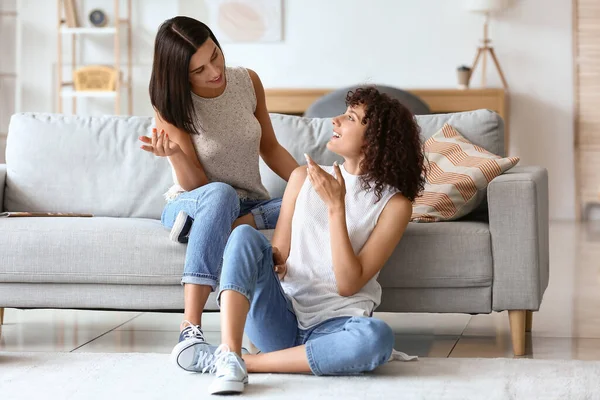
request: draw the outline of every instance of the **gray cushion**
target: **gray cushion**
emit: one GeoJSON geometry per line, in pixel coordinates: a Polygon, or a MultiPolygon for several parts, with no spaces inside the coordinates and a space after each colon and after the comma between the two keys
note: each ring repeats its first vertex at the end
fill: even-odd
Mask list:
{"type": "Polygon", "coordinates": [[[493,275],[493,265],[491,247],[491,239],[488,224],[481,222],[443,222],[423,224],[410,223],[400,243],[382,270],[380,276],[379,281],[383,288],[431,288],[440,287],[451,288],[480,287],[491,286],[493,275]]]}
{"type": "MultiPolygon", "coordinates": [[[[418,288],[463,288],[490,287],[493,279],[493,264],[491,248],[491,238],[488,224],[484,222],[466,221],[431,223],[424,224],[414,223],[409,224],[400,243],[382,270],[378,280],[383,288],[413,289],[418,288]]],[[[261,231],[270,240],[273,234],[272,230],[261,231]]]]}
{"type": "MultiPolygon", "coordinates": [[[[307,153],[318,163],[331,165],[335,161],[341,161],[340,157],[327,150],[325,146],[332,136],[332,123],[331,118],[309,118],[277,114],[271,114],[271,119],[275,133],[279,141],[301,165],[305,163],[303,153],[307,153]]],[[[427,139],[437,132],[446,122],[454,127],[467,139],[493,153],[504,156],[504,126],[501,117],[494,112],[487,110],[477,110],[469,112],[446,114],[424,115],[416,117],[420,127],[423,140],[427,139]]],[[[282,197],[286,183],[267,167],[261,159],[260,168],[263,183],[272,197],[282,197]]]]}
{"type": "Polygon", "coordinates": [[[158,220],[129,218],[104,218],[4,218],[0,225],[0,282],[45,283],[87,283],[176,285],[180,283],[184,265],[186,246],[168,240],[168,231],[163,228],[158,220]]]}
{"type": "MultiPolygon", "coordinates": [[[[23,113],[12,116],[10,124],[6,153],[7,163],[7,177],[4,208],[9,211],[74,212],[91,213],[98,216],[149,218],[159,219],[164,204],[163,194],[172,184],[171,168],[165,158],[155,157],[139,149],[138,135],[149,135],[154,121],[149,117],[88,117],[38,113],[23,113]]],[[[300,164],[305,164],[304,153],[311,155],[318,163],[330,165],[342,159],[325,148],[332,135],[331,118],[305,118],[271,113],[271,118],[277,138],[300,164]]],[[[461,113],[417,116],[417,120],[422,129],[423,139],[428,138],[448,122],[474,143],[496,154],[503,155],[503,122],[496,113],[486,110],[461,113]]],[[[260,160],[260,170],[263,182],[272,197],[281,197],[286,184],[260,160]]]]}
{"type": "MultiPolygon", "coordinates": [[[[129,218],[100,218],[4,218],[0,227],[0,282],[27,283],[83,283],[149,285],[178,285],[183,271],[186,246],[168,241],[168,233],[157,220],[129,218]]],[[[489,232],[486,223],[470,222],[450,222],[427,224],[410,224],[403,239],[383,270],[379,280],[383,287],[397,288],[440,287],[471,287],[490,286],[492,277],[491,247],[489,232]]],[[[269,239],[273,231],[262,231],[269,239]]]]}
{"type": "MultiPolygon", "coordinates": [[[[278,140],[283,147],[289,152],[300,165],[306,164],[304,153],[308,154],[314,160],[318,163],[324,165],[332,165],[334,161],[341,162],[343,159],[325,148],[327,143],[331,139],[333,132],[331,119],[327,118],[306,118],[272,113],[271,118],[272,124],[278,140]]],[[[262,180],[265,187],[272,197],[282,197],[287,183],[267,167],[261,158],[259,166],[262,180]]]]}
{"type": "Polygon", "coordinates": [[[13,115],[10,123],[6,154],[8,171],[4,208],[10,211],[73,212],[91,213],[100,216],[158,218],[164,205],[163,193],[167,191],[172,183],[170,168],[165,158],[157,158],[139,148],[138,136],[149,134],[153,123],[150,117],[86,117],[51,114],[26,113],[13,115]]]}
{"type": "Polygon", "coordinates": [[[467,139],[473,143],[486,149],[494,154],[501,156],[505,156],[504,141],[504,123],[501,117],[493,111],[482,109],[480,110],[457,113],[417,116],[417,121],[421,129],[421,133],[424,139],[427,139],[441,129],[446,122],[453,127],[467,139]]]}

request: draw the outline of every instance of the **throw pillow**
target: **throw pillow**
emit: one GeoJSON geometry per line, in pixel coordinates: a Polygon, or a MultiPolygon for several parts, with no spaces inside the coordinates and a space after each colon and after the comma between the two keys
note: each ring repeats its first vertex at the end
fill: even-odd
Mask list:
{"type": "Polygon", "coordinates": [[[475,209],[484,198],[489,181],[507,171],[519,162],[519,157],[510,157],[504,158],[493,154],[479,146],[473,144],[465,138],[450,125],[445,124],[442,128],[425,142],[425,153],[428,160],[426,164],[427,176],[425,187],[421,196],[415,199],[411,220],[415,222],[434,222],[455,220],[466,215],[475,209]]]}

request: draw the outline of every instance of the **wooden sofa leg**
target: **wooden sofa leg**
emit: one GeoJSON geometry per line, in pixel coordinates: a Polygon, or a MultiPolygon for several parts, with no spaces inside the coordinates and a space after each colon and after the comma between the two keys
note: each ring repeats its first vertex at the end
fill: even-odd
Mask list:
{"type": "Polygon", "coordinates": [[[516,356],[521,356],[525,354],[525,334],[527,314],[527,310],[509,310],[509,318],[512,341],[514,354],[516,356]]]}
{"type": "Polygon", "coordinates": [[[0,325],[3,325],[4,313],[4,308],[0,308],[0,325]]]}
{"type": "Polygon", "coordinates": [[[531,332],[532,330],[532,323],[533,311],[528,311],[530,310],[526,311],[526,329],[525,327],[526,332],[531,332]]]}

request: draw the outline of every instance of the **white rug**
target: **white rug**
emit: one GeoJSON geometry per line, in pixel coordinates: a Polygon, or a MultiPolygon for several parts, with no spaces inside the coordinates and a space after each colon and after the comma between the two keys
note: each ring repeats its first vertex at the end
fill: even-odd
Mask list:
{"type": "MultiPolygon", "coordinates": [[[[378,369],[375,373],[354,377],[318,377],[303,375],[251,374],[244,397],[265,399],[310,400],[318,398],[353,399],[480,399],[488,400],[503,399],[600,399],[600,362],[511,359],[457,359],[424,358],[413,362],[392,362],[378,369]]],[[[30,353],[29,353],[0,353],[0,400],[25,399],[145,399],[191,399],[212,398],[205,391],[213,376],[185,373],[168,364],[168,356],[161,354],[30,353]]]]}

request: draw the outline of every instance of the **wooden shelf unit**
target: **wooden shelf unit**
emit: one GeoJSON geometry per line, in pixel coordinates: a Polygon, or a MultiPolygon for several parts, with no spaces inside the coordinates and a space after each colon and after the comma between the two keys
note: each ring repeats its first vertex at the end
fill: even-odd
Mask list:
{"type": "Polygon", "coordinates": [[[127,90],[127,113],[131,116],[133,107],[132,64],[132,26],[131,22],[132,10],[132,0],[125,0],[127,8],[127,18],[120,18],[120,0],[114,0],[114,18],[113,26],[103,27],[66,27],[66,19],[63,15],[64,9],[64,0],[57,0],[58,14],[57,39],[57,109],[58,113],[63,113],[63,99],[72,98],[72,112],[76,114],[78,98],[114,98],[115,106],[115,115],[121,114],[121,97],[123,88],[127,90]],[[75,91],[72,79],[68,81],[63,79],[63,35],[71,35],[71,72],[75,71],[77,67],[77,41],[79,37],[86,35],[112,35],[114,39],[114,67],[117,72],[115,91],[75,91]],[[121,56],[120,35],[122,30],[121,25],[125,25],[127,40],[127,80],[123,81],[123,70],[121,66],[121,56]]]}

